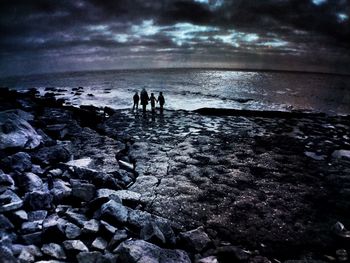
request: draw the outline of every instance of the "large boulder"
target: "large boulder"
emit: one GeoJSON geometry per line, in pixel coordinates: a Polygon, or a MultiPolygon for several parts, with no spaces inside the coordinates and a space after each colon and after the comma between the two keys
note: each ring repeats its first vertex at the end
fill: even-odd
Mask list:
{"type": "Polygon", "coordinates": [[[142,240],[128,240],[121,243],[113,252],[117,254],[117,258],[120,262],[127,263],[186,263],[190,263],[191,261],[188,256],[187,253],[181,250],[177,250],[163,249],[155,245],[142,240]]]}
{"type": "Polygon", "coordinates": [[[0,112],[0,150],[11,148],[28,149],[33,149],[40,145],[42,137],[39,135],[37,133],[29,123],[14,112],[0,112]]]}
{"type": "Polygon", "coordinates": [[[41,249],[41,250],[44,254],[54,258],[57,259],[66,259],[66,257],[65,253],[63,249],[59,244],[54,243],[50,243],[48,244],[44,244],[41,249]]]}
{"type": "Polygon", "coordinates": [[[42,179],[37,175],[31,172],[27,172],[27,173],[22,174],[15,177],[16,181],[18,182],[19,186],[23,188],[24,192],[31,192],[35,190],[39,190],[37,191],[43,190],[44,187],[42,179]]]}

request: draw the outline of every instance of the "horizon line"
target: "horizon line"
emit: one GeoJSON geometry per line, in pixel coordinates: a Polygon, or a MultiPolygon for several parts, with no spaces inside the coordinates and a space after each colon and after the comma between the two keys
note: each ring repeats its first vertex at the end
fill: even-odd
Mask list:
{"type": "Polygon", "coordinates": [[[33,76],[50,75],[54,75],[72,73],[98,72],[119,71],[142,71],[163,70],[183,70],[187,69],[198,70],[215,70],[226,71],[249,72],[271,72],[275,73],[308,74],[333,75],[336,76],[350,76],[350,73],[338,72],[313,71],[311,70],[301,70],[269,69],[247,68],[223,67],[155,67],[153,68],[130,68],[120,69],[116,68],[106,69],[93,69],[81,70],[61,71],[57,71],[37,73],[21,74],[16,75],[0,76],[0,79],[13,78],[33,76]]]}

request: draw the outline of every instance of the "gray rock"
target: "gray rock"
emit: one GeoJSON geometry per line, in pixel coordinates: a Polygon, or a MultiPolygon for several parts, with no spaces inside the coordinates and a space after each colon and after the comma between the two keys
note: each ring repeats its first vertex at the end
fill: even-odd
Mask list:
{"type": "Polygon", "coordinates": [[[35,174],[40,175],[40,176],[44,174],[45,171],[42,169],[40,165],[37,165],[33,164],[32,167],[31,172],[35,174]]]}
{"type": "Polygon", "coordinates": [[[180,234],[181,241],[183,242],[185,246],[195,252],[200,252],[207,248],[211,242],[211,241],[208,235],[204,232],[204,228],[203,227],[199,227],[199,228],[189,231],[181,233],[180,234]]]}
{"type": "Polygon", "coordinates": [[[78,240],[67,240],[63,242],[64,248],[68,251],[83,252],[87,252],[89,251],[85,244],[82,241],[78,240]]]}
{"type": "Polygon", "coordinates": [[[40,230],[39,232],[31,233],[23,235],[22,234],[22,239],[23,239],[25,244],[30,245],[38,245],[42,243],[42,233],[40,230]]]}
{"type": "Polygon", "coordinates": [[[137,263],[135,262],[144,263],[178,263],[190,263],[191,261],[188,256],[187,253],[181,250],[177,250],[163,249],[155,245],[142,240],[127,240],[122,243],[113,251],[117,256],[118,260],[124,263],[137,263]]]}
{"type": "Polygon", "coordinates": [[[9,230],[14,228],[14,226],[9,219],[5,216],[1,214],[0,215],[0,229],[3,230],[9,230]]]}
{"type": "Polygon", "coordinates": [[[53,197],[53,200],[57,203],[70,196],[71,196],[72,190],[69,183],[64,181],[60,179],[56,179],[53,183],[53,187],[50,191],[53,197]]]}
{"type": "Polygon", "coordinates": [[[198,263],[219,263],[218,259],[216,258],[218,257],[212,256],[207,256],[209,257],[202,258],[195,262],[198,263]]]}
{"type": "Polygon", "coordinates": [[[92,200],[95,195],[95,190],[96,192],[95,186],[91,184],[82,182],[78,180],[71,180],[72,190],[72,196],[76,197],[81,200],[87,202],[91,200],[92,200]]]}
{"type": "Polygon", "coordinates": [[[21,232],[25,234],[30,233],[37,232],[41,230],[42,228],[42,223],[38,221],[34,221],[32,222],[24,222],[21,227],[21,232]]]}
{"type": "Polygon", "coordinates": [[[107,221],[113,221],[109,223],[115,222],[121,224],[126,223],[128,218],[128,209],[124,206],[122,204],[118,203],[113,200],[111,200],[101,206],[101,218],[107,221]]]}
{"type": "Polygon", "coordinates": [[[68,209],[65,213],[65,214],[68,219],[68,220],[77,225],[80,227],[83,227],[85,222],[89,220],[87,218],[86,216],[82,214],[77,212],[76,210],[72,209],[68,209]]]}
{"type": "Polygon", "coordinates": [[[11,171],[11,170],[19,172],[30,171],[32,167],[32,164],[30,155],[27,153],[22,152],[18,152],[18,153],[12,155],[5,158],[1,160],[1,164],[4,169],[4,170],[11,171]]]}
{"type": "Polygon", "coordinates": [[[83,227],[82,232],[88,234],[93,234],[95,235],[99,230],[99,225],[100,227],[99,221],[98,221],[95,219],[91,219],[91,220],[84,222],[84,223],[83,227]]]}
{"type": "Polygon", "coordinates": [[[71,156],[70,150],[66,147],[62,145],[57,144],[57,145],[50,146],[41,148],[33,153],[32,154],[32,159],[36,161],[41,163],[45,165],[54,164],[61,162],[65,162],[69,160],[71,156]]]}
{"type": "Polygon", "coordinates": [[[45,238],[46,242],[56,242],[61,239],[65,238],[65,228],[68,222],[65,219],[61,218],[56,214],[52,214],[43,221],[43,231],[45,238]]]}
{"type": "Polygon", "coordinates": [[[27,250],[22,250],[19,256],[18,257],[19,262],[23,263],[30,262],[35,262],[35,258],[33,254],[32,254],[27,250]]]}
{"type": "Polygon", "coordinates": [[[67,223],[65,230],[66,237],[69,239],[74,239],[80,236],[81,234],[81,229],[77,226],[76,225],[71,223],[67,223]]]}
{"type": "Polygon", "coordinates": [[[228,259],[232,259],[233,261],[244,262],[248,261],[250,254],[246,251],[236,246],[223,246],[225,247],[220,247],[216,248],[216,250],[215,254],[219,259],[221,258],[228,259]]]}
{"type": "Polygon", "coordinates": [[[117,230],[114,234],[110,241],[108,245],[108,247],[111,251],[113,249],[123,241],[127,239],[128,237],[127,231],[125,230],[117,230]]]}
{"type": "Polygon", "coordinates": [[[53,199],[50,193],[46,191],[34,191],[32,192],[26,193],[24,199],[26,206],[33,210],[50,209],[52,206],[52,201],[53,199]]]}
{"type": "Polygon", "coordinates": [[[11,148],[29,149],[33,149],[40,145],[42,139],[28,122],[16,114],[9,112],[0,112],[0,146],[0,150],[11,148]]]}
{"type": "Polygon", "coordinates": [[[26,191],[24,192],[29,192],[37,190],[39,191],[43,190],[43,182],[41,178],[35,174],[31,172],[28,172],[16,177],[18,182],[19,180],[19,185],[26,191]]]}
{"type": "Polygon", "coordinates": [[[152,221],[152,215],[149,213],[144,211],[136,210],[131,210],[129,213],[128,222],[131,226],[135,228],[140,230],[146,223],[152,221]]]}
{"type": "Polygon", "coordinates": [[[68,132],[67,125],[65,124],[53,124],[51,125],[47,125],[45,128],[45,132],[50,136],[55,139],[59,139],[60,140],[64,138],[67,134],[68,132]]]}
{"type": "Polygon", "coordinates": [[[110,236],[113,235],[117,230],[117,228],[102,220],[100,222],[102,232],[103,230],[105,234],[106,235],[110,236]]]}
{"type": "Polygon", "coordinates": [[[66,255],[63,249],[59,244],[54,243],[50,243],[48,244],[44,244],[41,249],[43,253],[56,259],[66,259],[66,255]]]}
{"type": "Polygon", "coordinates": [[[112,195],[116,196],[120,198],[124,204],[131,204],[131,205],[139,203],[141,198],[141,194],[128,190],[115,190],[103,188],[104,189],[99,189],[97,192],[97,197],[109,197],[112,195]]]}
{"type": "Polygon", "coordinates": [[[26,211],[22,210],[20,210],[12,212],[11,216],[12,220],[13,221],[17,224],[21,224],[25,221],[28,221],[28,215],[26,211]]]}
{"type": "Polygon", "coordinates": [[[12,191],[10,190],[6,190],[5,192],[0,195],[0,212],[5,212],[15,210],[20,208],[23,204],[22,200],[12,191]]]}
{"type": "Polygon", "coordinates": [[[106,262],[102,253],[100,252],[95,251],[93,252],[81,252],[76,256],[78,263],[99,263],[106,262]]]}
{"type": "Polygon", "coordinates": [[[10,188],[11,189],[13,188],[15,184],[14,181],[10,175],[3,173],[0,169],[0,193],[1,193],[10,188]]]}
{"type": "Polygon", "coordinates": [[[55,169],[53,169],[48,172],[50,174],[54,177],[58,177],[62,175],[63,173],[61,169],[57,168],[55,169]]]}
{"type": "Polygon", "coordinates": [[[32,211],[28,213],[28,220],[31,221],[40,221],[42,222],[47,216],[48,212],[45,210],[35,210],[37,211],[32,211]]]}
{"type": "Polygon", "coordinates": [[[338,159],[350,159],[350,150],[336,150],[332,153],[332,157],[338,159]]]}
{"type": "Polygon", "coordinates": [[[140,238],[146,241],[157,244],[165,244],[166,242],[165,238],[163,234],[157,225],[153,222],[147,222],[142,228],[140,234],[140,238]]]}
{"type": "Polygon", "coordinates": [[[102,251],[106,249],[107,245],[107,241],[104,239],[100,237],[97,237],[93,242],[91,246],[93,246],[91,247],[98,250],[102,250],[102,251]]]}

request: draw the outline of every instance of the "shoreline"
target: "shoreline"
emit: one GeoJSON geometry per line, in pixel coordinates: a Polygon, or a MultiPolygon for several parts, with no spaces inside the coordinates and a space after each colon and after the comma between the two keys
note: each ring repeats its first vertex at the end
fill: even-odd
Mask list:
{"type": "MultiPolygon", "coordinates": [[[[22,182],[18,174],[36,173],[42,183],[40,191],[53,198],[44,208],[47,212],[42,222],[37,224],[43,227],[49,218],[61,218],[83,230],[84,225],[99,208],[104,206],[107,211],[101,211],[102,219],[117,227],[127,238],[116,241],[111,248],[96,248],[97,243],[103,243],[100,239],[115,239],[115,233],[97,232],[78,235],[90,252],[64,247],[66,259],[75,260],[78,253],[93,253],[95,257],[124,258],[131,260],[126,248],[139,248],[146,253],[149,246],[154,251],[175,255],[183,260],[173,262],[200,262],[200,258],[216,257],[221,262],[227,262],[234,257],[240,262],[259,262],[269,260],[301,259],[312,252],[311,258],[330,261],[325,255],[336,258],[336,250],[349,248],[343,230],[332,230],[336,217],[345,225],[350,225],[350,219],[344,214],[348,207],[346,170],[350,168],[347,154],[334,157],[336,151],[350,149],[349,138],[344,137],[349,127],[349,116],[327,116],[323,114],[245,111],[221,109],[200,109],[193,112],[181,110],[165,111],[163,117],[157,114],[154,121],[149,111],[144,119],[141,112],[137,117],[127,110],[111,110],[108,117],[101,115],[102,109],[91,106],[62,106],[63,100],[57,100],[52,97],[36,98],[34,90],[25,94],[0,89],[2,103],[0,110],[18,108],[32,113],[33,119],[28,122],[46,138],[32,149],[25,149],[25,145],[19,150],[29,154],[36,169],[21,167],[22,172],[10,165],[2,176],[10,181],[6,174],[16,179],[6,188],[23,198],[25,212],[31,213],[33,206],[43,208],[29,192],[28,181],[22,182]],[[323,202],[328,209],[336,204],[332,215],[318,214],[323,210],[317,202],[323,202]],[[60,149],[59,154],[52,157],[43,150],[54,146],[60,149]],[[141,239],[172,251],[164,251],[139,241],[141,239]],[[66,190],[64,198],[57,194],[55,184],[66,190]],[[281,224],[285,232],[279,237],[274,224],[281,224]],[[71,200],[74,207],[59,206],[71,200]],[[107,196],[101,189],[113,187],[107,196]],[[79,224],[78,216],[82,215],[86,218],[79,224]],[[290,234],[291,241],[281,241],[290,234]],[[310,235],[320,235],[314,242],[310,235]],[[337,196],[331,196],[340,190],[344,192],[337,196]],[[321,215],[327,219],[323,221],[317,218],[321,215]],[[132,242],[123,241],[128,238],[134,238],[132,242]],[[330,140],[335,146],[329,145],[326,140],[330,140]],[[222,214],[220,220],[214,213],[222,214]],[[68,139],[68,146],[61,145],[68,139]],[[182,253],[174,248],[187,250],[182,253]],[[37,164],[44,171],[40,173],[37,164]],[[55,176],[56,169],[62,169],[55,176]],[[258,244],[264,240],[264,247],[258,244]],[[94,243],[96,236],[101,238],[94,243]],[[324,248],[325,254],[318,250],[324,248]],[[84,210],[84,203],[89,205],[84,210]]],[[[14,214],[24,209],[18,207],[0,214],[10,219],[12,225],[6,231],[17,235],[15,242],[35,233],[45,239],[37,243],[40,247],[51,239],[34,224],[13,220],[14,214]]],[[[2,161],[18,153],[18,149],[7,148],[0,156],[2,161]]],[[[54,224],[53,230],[63,233],[63,240],[68,239],[66,231],[54,224]]],[[[30,187],[36,187],[32,180],[41,182],[33,175],[29,180],[30,187]]],[[[10,246],[13,256],[23,255],[10,246]]],[[[96,215],[99,227],[105,228],[98,215],[96,215]]],[[[55,258],[50,254],[45,255],[38,258],[55,258]]]]}

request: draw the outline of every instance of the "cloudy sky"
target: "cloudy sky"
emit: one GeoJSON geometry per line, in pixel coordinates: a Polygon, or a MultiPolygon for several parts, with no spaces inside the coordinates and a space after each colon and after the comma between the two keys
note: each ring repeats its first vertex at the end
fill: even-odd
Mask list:
{"type": "Polygon", "coordinates": [[[0,0],[0,76],[47,72],[78,70],[177,67],[211,67],[298,70],[350,73],[350,5],[349,0],[155,0],[0,0]]]}

